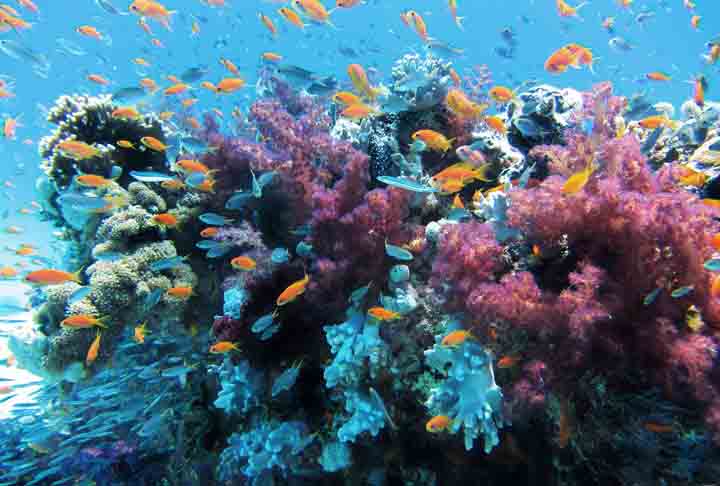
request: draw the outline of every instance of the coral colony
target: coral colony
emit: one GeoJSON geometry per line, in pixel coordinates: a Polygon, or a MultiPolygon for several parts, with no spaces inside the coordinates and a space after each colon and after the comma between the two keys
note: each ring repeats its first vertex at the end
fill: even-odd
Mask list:
{"type": "Polygon", "coordinates": [[[720,370],[717,353],[720,318],[720,201],[714,171],[719,160],[718,104],[687,102],[685,121],[647,129],[644,116],[606,82],[585,93],[539,84],[516,94],[496,120],[484,115],[489,73],[466,81],[466,93],[453,85],[450,63],[413,53],[396,62],[389,86],[367,87],[380,108],[368,117],[340,116],[330,96],[301,94],[279,73],[267,69],[257,86],[261,95],[232,135],[210,116],[194,134],[169,130],[154,113],[119,119],[111,114],[120,106],[110,97],[62,96],[48,115],[57,129],[40,143],[45,176],[38,181],[46,214],[65,235],[67,270],[81,272],[65,279],[46,281],[34,298],[35,327],[11,337],[11,348],[20,365],[47,379],[30,403],[17,404],[14,421],[1,427],[0,484],[252,484],[603,484],[706,484],[720,478],[720,370]],[[117,139],[127,140],[143,146],[118,147],[117,139]]]}

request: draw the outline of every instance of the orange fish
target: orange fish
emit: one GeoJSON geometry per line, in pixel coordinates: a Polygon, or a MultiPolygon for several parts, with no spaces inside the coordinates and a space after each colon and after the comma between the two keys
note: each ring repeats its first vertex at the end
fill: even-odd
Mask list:
{"type": "Polygon", "coordinates": [[[236,91],[244,87],[246,83],[243,79],[239,78],[223,78],[216,86],[216,92],[221,93],[231,93],[236,91]]]}
{"type": "Polygon", "coordinates": [[[126,120],[136,120],[140,118],[141,114],[133,107],[118,107],[111,112],[111,117],[126,120]]]}
{"type": "Polygon", "coordinates": [[[574,43],[566,45],[566,49],[570,52],[572,57],[570,65],[576,68],[578,68],[583,65],[588,66],[589,70],[594,73],[593,67],[594,57],[591,50],[585,47],[574,43]]]}
{"type": "Polygon", "coordinates": [[[515,366],[520,360],[520,358],[516,356],[504,356],[497,361],[497,367],[501,369],[509,368],[515,366]]]}
{"type": "Polygon", "coordinates": [[[15,118],[8,117],[4,120],[3,127],[3,136],[7,139],[12,140],[16,139],[17,129],[20,125],[19,121],[15,118]]]}
{"type": "Polygon", "coordinates": [[[341,8],[351,8],[365,2],[362,1],[364,0],[336,0],[336,7],[341,8]]]}
{"type": "Polygon", "coordinates": [[[426,144],[429,149],[446,153],[451,147],[454,139],[448,139],[442,134],[433,130],[427,129],[415,131],[411,137],[414,141],[419,139],[426,144]]]}
{"type": "Polygon", "coordinates": [[[421,15],[415,11],[411,10],[406,13],[414,28],[419,37],[425,42],[429,42],[431,39],[428,35],[426,23],[421,15]]]}
{"type": "Polygon", "coordinates": [[[454,86],[458,87],[459,89],[460,85],[461,87],[462,81],[459,75],[454,68],[450,68],[449,70],[449,74],[453,82],[454,86]]]}
{"type": "Polygon", "coordinates": [[[151,42],[155,47],[162,48],[164,48],[165,47],[163,43],[159,39],[155,38],[153,38],[152,37],[151,42]]]}
{"type": "Polygon", "coordinates": [[[676,124],[665,115],[654,115],[642,119],[637,122],[642,128],[646,129],[653,130],[660,127],[666,127],[673,128],[676,124]]]}
{"type": "Polygon", "coordinates": [[[464,183],[468,183],[474,180],[478,180],[487,181],[486,174],[486,166],[478,167],[466,162],[459,162],[450,166],[449,166],[432,176],[431,179],[432,183],[453,180],[458,180],[464,183]]]}
{"type": "Polygon", "coordinates": [[[200,24],[197,21],[193,21],[191,27],[191,36],[197,36],[200,34],[201,30],[200,24]]]}
{"type": "Polygon", "coordinates": [[[143,344],[145,342],[146,334],[150,332],[146,329],[147,324],[145,323],[139,326],[135,327],[133,337],[134,341],[139,344],[143,344]]]}
{"type": "Polygon", "coordinates": [[[161,187],[167,190],[175,191],[180,190],[185,188],[185,182],[180,179],[175,178],[175,179],[166,180],[161,182],[161,187]]]}
{"type": "Polygon", "coordinates": [[[483,120],[489,127],[502,135],[506,134],[507,130],[506,126],[502,119],[498,116],[493,115],[491,116],[484,116],[483,120]]]}
{"type": "Polygon", "coordinates": [[[577,13],[579,9],[586,5],[586,2],[581,3],[575,7],[573,7],[568,4],[563,0],[556,0],[556,5],[559,16],[564,17],[579,17],[578,13],[577,13]]]}
{"type": "Polygon", "coordinates": [[[588,182],[597,167],[591,164],[586,168],[581,170],[569,177],[561,189],[564,194],[574,194],[582,190],[588,182]]]}
{"type": "Polygon", "coordinates": [[[105,187],[113,183],[113,181],[104,177],[98,175],[88,174],[83,174],[75,177],[76,183],[84,187],[89,187],[96,188],[105,187]]]}
{"type": "Polygon", "coordinates": [[[276,306],[283,306],[294,301],[295,300],[306,291],[307,286],[309,282],[309,277],[306,273],[304,278],[293,283],[284,290],[278,297],[276,301],[276,306]]]}
{"type": "Polygon", "coordinates": [[[127,140],[118,140],[117,142],[116,140],[116,145],[121,148],[130,149],[135,149],[135,147],[133,143],[127,140]]]}
{"type": "Polygon", "coordinates": [[[72,282],[81,283],[81,277],[82,269],[74,273],[53,269],[42,269],[31,272],[25,276],[24,280],[30,284],[42,286],[49,285],[56,285],[72,281],[72,282]]]}
{"type": "Polygon", "coordinates": [[[272,19],[261,13],[257,14],[263,24],[270,32],[273,37],[277,36],[277,28],[272,20],[272,19]]]}
{"type": "Polygon", "coordinates": [[[292,0],[292,3],[295,8],[301,11],[312,20],[319,23],[326,23],[332,25],[329,20],[330,14],[324,6],[319,0],[292,0]]]}
{"type": "Polygon", "coordinates": [[[379,321],[389,321],[399,319],[402,317],[400,313],[386,309],[382,307],[376,306],[368,309],[368,314],[379,321]]]}
{"type": "Polygon", "coordinates": [[[204,229],[200,232],[200,236],[204,238],[213,238],[218,235],[219,231],[219,228],[215,227],[209,227],[204,229]]]}
{"type": "Polygon", "coordinates": [[[432,433],[437,433],[441,432],[445,430],[452,424],[452,420],[448,416],[444,415],[439,415],[433,417],[427,422],[425,427],[427,432],[432,433]]]}
{"type": "Polygon", "coordinates": [[[720,57],[720,43],[711,43],[709,47],[710,51],[707,55],[703,55],[703,57],[707,62],[709,64],[715,64],[720,57]]]}
{"type": "Polygon", "coordinates": [[[189,98],[182,100],[181,105],[182,103],[183,107],[188,108],[192,106],[198,102],[199,100],[196,98],[189,98]]]}
{"type": "Polygon", "coordinates": [[[215,171],[212,171],[204,164],[196,160],[188,159],[183,159],[175,162],[175,169],[185,173],[195,173],[197,172],[205,174],[210,174],[215,171]]]}
{"type": "Polygon", "coordinates": [[[209,348],[209,352],[213,354],[224,354],[234,350],[240,352],[241,350],[236,344],[228,341],[221,341],[214,344],[209,348]]]}
{"type": "Polygon", "coordinates": [[[128,9],[134,13],[143,17],[151,18],[159,23],[168,30],[172,30],[170,26],[170,17],[177,12],[175,11],[168,10],[165,6],[158,2],[153,0],[134,0],[128,9]]]}
{"type": "Polygon", "coordinates": [[[18,276],[18,271],[11,267],[6,266],[1,268],[0,269],[0,278],[5,279],[12,279],[18,276]]]}
{"type": "Polygon", "coordinates": [[[169,81],[174,84],[181,84],[181,80],[177,77],[173,75],[167,75],[166,78],[169,81]]]}
{"type": "Polygon", "coordinates": [[[347,71],[349,76],[354,87],[357,92],[371,100],[373,100],[378,96],[378,91],[371,86],[367,75],[363,67],[359,64],[349,64],[347,71]]]}
{"type": "Polygon", "coordinates": [[[101,85],[107,85],[111,83],[107,80],[107,79],[102,76],[98,74],[89,74],[87,77],[88,80],[101,85]]]}
{"type": "Polygon", "coordinates": [[[694,88],[693,95],[693,99],[698,106],[703,107],[705,103],[705,93],[707,90],[708,85],[706,79],[703,75],[699,75],[693,82],[694,88]]]}
{"type": "Polygon", "coordinates": [[[157,90],[158,88],[157,84],[153,79],[149,78],[142,78],[139,83],[141,87],[153,92],[157,90]]]}
{"type": "Polygon", "coordinates": [[[365,118],[372,114],[377,113],[377,110],[367,105],[361,103],[348,106],[341,112],[341,116],[355,120],[365,118]]]}
{"type": "Polygon", "coordinates": [[[156,224],[163,227],[167,227],[171,228],[177,226],[179,222],[178,221],[177,217],[170,213],[162,213],[153,216],[152,221],[156,224]]]}
{"type": "Polygon", "coordinates": [[[18,0],[18,3],[24,8],[36,14],[40,13],[39,12],[39,8],[30,0],[18,0]]]}
{"type": "Polygon", "coordinates": [[[655,72],[651,72],[646,74],[646,78],[650,80],[657,81],[670,81],[671,77],[665,73],[657,71],[655,72]]]}
{"type": "Polygon", "coordinates": [[[712,282],[710,290],[710,294],[712,298],[716,299],[720,297],[720,275],[716,276],[715,276],[712,282]]]}
{"type": "Polygon", "coordinates": [[[102,327],[103,328],[107,328],[103,321],[103,318],[97,318],[91,315],[85,314],[76,315],[70,316],[61,321],[60,325],[65,327],[80,328],[90,328],[94,326],[102,327]]]}
{"type": "Polygon", "coordinates": [[[362,104],[362,100],[358,96],[353,93],[345,91],[341,91],[334,94],[332,98],[334,102],[342,104],[348,106],[356,104],[362,104]]]}
{"type": "Polygon", "coordinates": [[[176,287],[171,287],[166,291],[167,295],[178,298],[183,299],[188,299],[193,295],[193,291],[192,287],[188,286],[178,286],[176,287]]]}
{"type": "Polygon", "coordinates": [[[169,147],[157,139],[151,136],[145,136],[140,139],[141,143],[146,147],[154,151],[163,152],[169,147]]]}
{"type": "Polygon", "coordinates": [[[229,71],[236,76],[239,76],[239,70],[235,64],[231,61],[227,59],[221,57],[219,61],[221,65],[222,65],[229,71]]]}
{"type": "Polygon", "coordinates": [[[213,92],[217,92],[217,88],[212,82],[208,81],[204,81],[201,83],[201,87],[213,92]]]}
{"type": "Polygon", "coordinates": [[[675,430],[672,424],[666,424],[654,422],[643,422],[643,428],[647,431],[660,434],[671,433],[675,430]]]}
{"type": "Polygon", "coordinates": [[[278,11],[279,14],[289,22],[299,28],[304,29],[305,25],[300,17],[297,12],[289,8],[285,7],[281,7],[278,11]]]}
{"type": "Polygon", "coordinates": [[[449,89],[445,99],[445,103],[449,110],[456,116],[462,119],[475,119],[481,116],[484,111],[488,108],[488,105],[475,103],[474,101],[470,100],[464,92],[456,88],[449,89]]]}
{"type": "Polygon", "coordinates": [[[565,72],[570,65],[576,63],[576,58],[572,51],[566,47],[562,47],[549,56],[544,65],[544,69],[552,74],[559,74],[565,72]]]}
{"type": "Polygon", "coordinates": [[[504,104],[509,102],[515,98],[515,94],[513,90],[504,86],[493,86],[489,91],[489,95],[495,102],[500,104],[504,104]]]}
{"type": "Polygon", "coordinates": [[[697,15],[693,15],[691,18],[691,25],[694,29],[698,30],[699,26],[701,20],[701,16],[697,15]]]}
{"type": "Polygon", "coordinates": [[[191,87],[187,84],[183,83],[177,83],[167,88],[163,91],[164,95],[168,96],[177,95],[181,94],[187,91],[191,87]]]}
{"type": "Polygon", "coordinates": [[[442,338],[441,345],[446,346],[458,346],[464,343],[468,339],[474,339],[474,337],[470,331],[466,330],[457,330],[451,332],[442,338]]]}
{"type": "Polygon", "coordinates": [[[102,40],[103,36],[96,28],[88,25],[82,25],[77,28],[76,31],[81,34],[86,36],[94,38],[98,40],[102,40]]]}
{"type": "Polygon", "coordinates": [[[97,358],[99,353],[101,337],[101,333],[98,329],[97,336],[91,344],[88,350],[86,358],[86,366],[91,365],[97,358]]]}
{"type": "Polygon", "coordinates": [[[232,259],[230,263],[233,268],[237,270],[246,271],[251,271],[255,269],[257,264],[255,260],[249,257],[245,256],[239,256],[232,259]]]}
{"type": "Polygon", "coordinates": [[[264,60],[272,62],[278,62],[282,60],[283,56],[279,54],[272,52],[264,52],[261,57],[264,60]]]}
{"type": "Polygon", "coordinates": [[[132,62],[137,65],[146,67],[150,67],[151,63],[145,59],[140,57],[132,58],[132,62]]]}
{"type": "Polygon", "coordinates": [[[83,160],[94,157],[100,154],[100,151],[96,148],[83,142],[72,140],[65,140],[67,141],[60,142],[57,147],[61,155],[76,160],[83,160]]]}
{"type": "Polygon", "coordinates": [[[35,250],[32,248],[24,246],[22,246],[15,251],[15,254],[19,256],[30,256],[34,254],[35,250]]]}

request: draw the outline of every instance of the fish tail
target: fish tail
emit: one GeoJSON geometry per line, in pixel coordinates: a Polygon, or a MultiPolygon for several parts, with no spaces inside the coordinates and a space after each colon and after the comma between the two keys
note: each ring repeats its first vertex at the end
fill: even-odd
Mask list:
{"type": "Polygon", "coordinates": [[[108,327],[105,323],[104,321],[108,318],[108,316],[104,316],[97,319],[96,325],[104,329],[108,329],[108,327]]]}
{"type": "Polygon", "coordinates": [[[82,282],[82,274],[85,268],[86,267],[81,267],[80,269],[75,272],[71,274],[71,280],[79,284],[83,283],[82,282]]]}

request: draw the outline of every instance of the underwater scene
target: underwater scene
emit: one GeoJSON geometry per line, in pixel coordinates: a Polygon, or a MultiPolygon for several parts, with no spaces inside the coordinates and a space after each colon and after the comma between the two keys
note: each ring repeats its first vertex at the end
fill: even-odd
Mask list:
{"type": "Polygon", "coordinates": [[[720,1],[703,0],[0,0],[0,486],[281,486],[482,486],[720,486],[720,101],[720,1]]]}

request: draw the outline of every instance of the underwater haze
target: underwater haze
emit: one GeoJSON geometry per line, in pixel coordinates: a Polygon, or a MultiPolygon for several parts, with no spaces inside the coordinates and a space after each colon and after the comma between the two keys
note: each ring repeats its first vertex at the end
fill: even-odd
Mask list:
{"type": "Polygon", "coordinates": [[[676,486],[720,484],[720,104],[715,101],[720,63],[720,3],[709,0],[0,0],[0,289],[0,486],[386,485],[676,486]]]}

